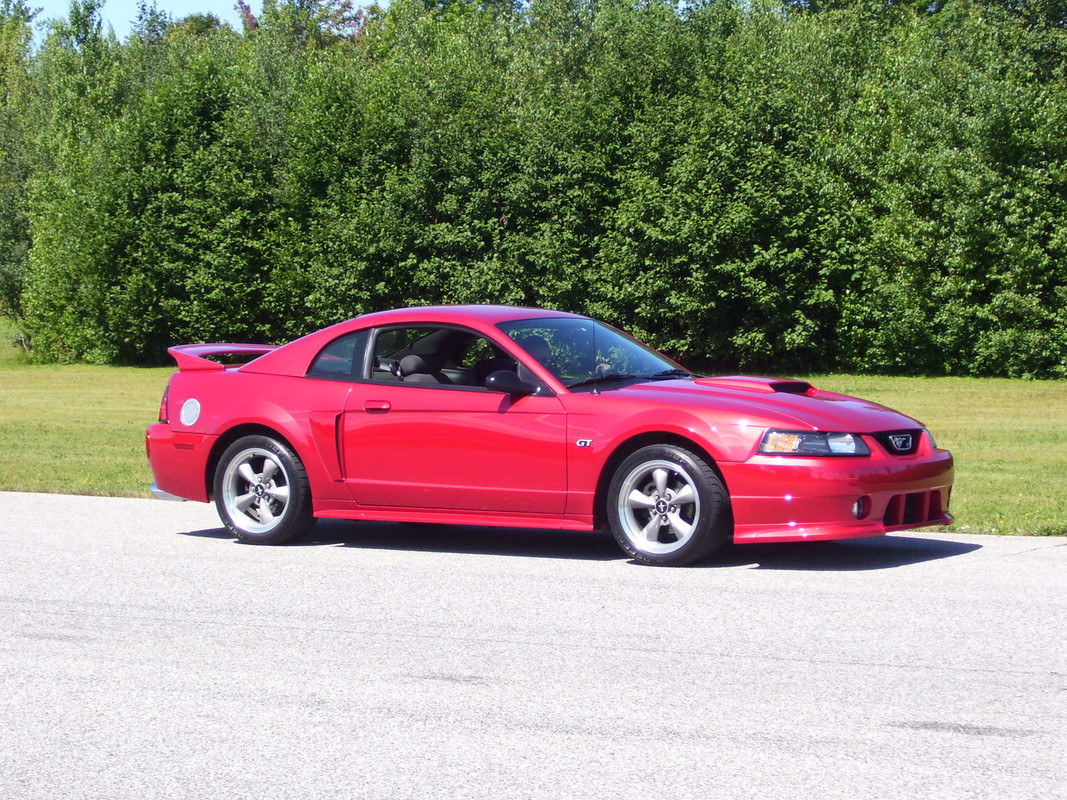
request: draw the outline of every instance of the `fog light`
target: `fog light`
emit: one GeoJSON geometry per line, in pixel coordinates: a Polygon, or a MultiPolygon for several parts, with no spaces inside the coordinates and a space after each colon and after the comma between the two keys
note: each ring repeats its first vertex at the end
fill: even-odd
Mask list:
{"type": "Polygon", "coordinates": [[[852,511],[853,515],[857,520],[861,520],[865,518],[870,514],[871,508],[871,499],[867,496],[863,496],[856,501],[852,507],[852,511]]]}

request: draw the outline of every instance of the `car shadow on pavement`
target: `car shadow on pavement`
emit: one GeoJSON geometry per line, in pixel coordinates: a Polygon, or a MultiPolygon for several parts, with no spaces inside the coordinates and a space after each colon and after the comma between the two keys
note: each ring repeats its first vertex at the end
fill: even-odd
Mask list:
{"type": "MultiPolygon", "coordinates": [[[[336,520],[319,520],[309,534],[289,547],[342,546],[356,548],[603,561],[619,561],[627,558],[609,533],[382,522],[355,522],[336,520]]],[[[980,544],[928,538],[911,534],[840,541],[733,545],[726,547],[710,560],[690,568],[739,568],[804,571],[857,571],[887,569],[967,554],[981,548],[980,544]]],[[[180,535],[228,540],[233,536],[223,527],[213,529],[184,532],[180,535]]]]}
{"type": "Polygon", "coordinates": [[[784,544],[733,545],[716,560],[720,566],[746,566],[759,569],[827,572],[836,571],[857,571],[887,569],[964,555],[981,548],[980,544],[928,538],[913,534],[904,536],[895,535],[849,540],[784,544]]]}
{"type": "Polygon", "coordinates": [[[618,547],[610,534],[601,532],[577,532],[548,529],[531,529],[446,525],[440,524],[367,522],[355,523],[331,520],[320,520],[312,531],[295,545],[341,544],[358,548],[443,552],[564,559],[572,558],[603,561],[626,559],[625,555],[618,547]]]}
{"type": "MultiPolygon", "coordinates": [[[[288,547],[308,547],[337,546],[372,549],[552,558],[578,558],[592,560],[623,560],[626,556],[618,547],[610,534],[599,532],[577,532],[554,530],[506,528],[419,523],[365,522],[323,519],[318,521],[308,534],[288,547]]],[[[233,539],[233,535],[224,527],[181,532],[183,536],[217,539],[233,539]]]]}

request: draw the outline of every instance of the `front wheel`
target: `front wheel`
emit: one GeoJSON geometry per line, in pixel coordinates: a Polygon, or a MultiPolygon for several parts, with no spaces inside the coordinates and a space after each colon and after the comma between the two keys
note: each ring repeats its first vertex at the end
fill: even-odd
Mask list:
{"type": "Polygon", "coordinates": [[[225,450],[217,466],[214,479],[215,502],[220,518],[228,529],[241,541],[259,544],[285,544],[296,540],[305,534],[314,523],[308,478],[299,457],[284,444],[268,436],[254,435],[240,438],[225,450]]]}
{"type": "Polygon", "coordinates": [[[709,557],[729,539],[732,529],[728,496],[720,478],[702,457],[682,447],[671,445],[651,445],[634,452],[619,465],[609,485],[606,510],[611,530],[622,549],[639,562],[652,565],[679,566],[697,562],[709,557]]]}

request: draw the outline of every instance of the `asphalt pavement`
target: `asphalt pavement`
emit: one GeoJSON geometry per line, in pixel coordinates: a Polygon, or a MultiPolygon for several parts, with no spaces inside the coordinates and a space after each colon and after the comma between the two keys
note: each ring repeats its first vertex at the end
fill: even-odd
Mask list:
{"type": "Polygon", "coordinates": [[[226,536],[211,506],[157,501],[7,493],[0,495],[0,793],[2,800],[201,798],[535,799],[914,798],[1067,799],[1067,539],[971,536],[928,531],[850,542],[735,547],[709,565],[682,569],[645,568],[628,561],[608,535],[323,521],[298,545],[272,548],[239,544],[226,536]]]}

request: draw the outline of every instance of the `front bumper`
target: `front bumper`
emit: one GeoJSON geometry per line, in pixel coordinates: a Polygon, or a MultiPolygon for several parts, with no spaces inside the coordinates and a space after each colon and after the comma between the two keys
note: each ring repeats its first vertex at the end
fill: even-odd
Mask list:
{"type": "Polygon", "coordinates": [[[949,507],[954,471],[952,456],[946,451],[936,451],[917,458],[883,458],[793,459],[758,457],[725,471],[735,518],[734,542],[784,542],[859,538],[953,522],[949,507]]]}

